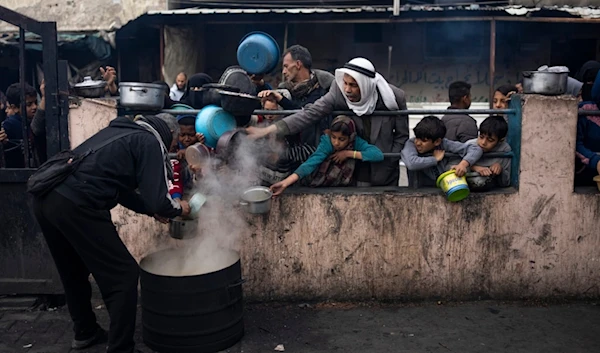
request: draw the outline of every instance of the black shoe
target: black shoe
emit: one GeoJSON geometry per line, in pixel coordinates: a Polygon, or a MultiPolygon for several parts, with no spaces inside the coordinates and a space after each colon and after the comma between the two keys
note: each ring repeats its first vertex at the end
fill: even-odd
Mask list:
{"type": "Polygon", "coordinates": [[[83,340],[79,340],[73,339],[71,346],[72,349],[79,350],[85,349],[100,343],[103,343],[107,341],[107,332],[103,329],[99,327],[92,337],[83,340]]]}

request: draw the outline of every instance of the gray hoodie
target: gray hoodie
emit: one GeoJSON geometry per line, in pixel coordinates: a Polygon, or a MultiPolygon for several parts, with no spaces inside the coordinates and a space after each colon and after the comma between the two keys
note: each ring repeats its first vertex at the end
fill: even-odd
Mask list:
{"type": "MultiPolygon", "coordinates": [[[[474,164],[483,167],[489,167],[495,163],[499,163],[502,168],[502,173],[496,178],[496,182],[498,186],[502,187],[506,187],[510,186],[511,178],[511,158],[486,157],[484,153],[482,158],[474,164]]],[[[511,152],[512,150],[510,146],[506,141],[502,141],[497,144],[490,152],[498,153],[507,152],[511,152]]],[[[472,139],[468,141],[467,140],[467,144],[477,145],[477,139],[472,139]]]]}
{"type": "MultiPolygon", "coordinates": [[[[411,171],[421,171],[429,178],[435,181],[439,175],[448,170],[451,165],[446,157],[439,164],[434,156],[421,156],[417,151],[414,142],[415,138],[412,138],[407,141],[402,150],[401,155],[401,159],[405,164],[407,169],[411,171]]],[[[439,148],[449,153],[453,153],[458,155],[465,160],[471,165],[475,164],[483,154],[482,150],[476,143],[475,145],[453,141],[444,138],[439,148]]]]}

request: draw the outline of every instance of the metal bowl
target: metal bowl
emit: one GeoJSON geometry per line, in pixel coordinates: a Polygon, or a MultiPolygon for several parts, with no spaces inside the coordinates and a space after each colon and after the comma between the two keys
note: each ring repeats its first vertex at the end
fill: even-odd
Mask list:
{"type": "Polygon", "coordinates": [[[470,190],[475,191],[486,191],[490,189],[493,185],[493,177],[482,176],[476,172],[470,172],[465,175],[466,179],[468,185],[470,190]]]}
{"type": "Polygon", "coordinates": [[[522,72],[523,78],[523,93],[528,94],[555,95],[561,95],[565,93],[567,89],[568,72],[526,71],[522,72]]]}

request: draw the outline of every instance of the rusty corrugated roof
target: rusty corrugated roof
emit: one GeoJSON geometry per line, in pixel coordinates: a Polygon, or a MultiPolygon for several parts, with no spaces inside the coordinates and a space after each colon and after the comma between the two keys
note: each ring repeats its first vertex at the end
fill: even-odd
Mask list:
{"type": "MultiPolygon", "coordinates": [[[[209,15],[232,14],[314,14],[373,13],[387,13],[392,14],[393,10],[391,6],[357,6],[353,7],[315,7],[293,8],[190,8],[173,10],[155,11],[148,12],[148,15],[154,16],[165,15],[209,15]]],[[[401,5],[401,12],[424,12],[479,11],[493,11],[504,12],[509,15],[520,16],[524,16],[541,10],[566,12],[574,16],[591,19],[600,18],[600,7],[581,7],[559,6],[530,7],[509,5],[507,6],[492,6],[472,4],[470,5],[453,5],[449,6],[433,5],[401,5]]]]}

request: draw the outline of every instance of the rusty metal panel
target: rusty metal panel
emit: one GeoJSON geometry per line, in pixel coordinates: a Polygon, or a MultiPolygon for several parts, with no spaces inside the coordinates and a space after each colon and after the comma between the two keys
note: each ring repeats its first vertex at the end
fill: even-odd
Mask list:
{"type": "Polygon", "coordinates": [[[26,184],[22,183],[0,183],[0,193],[3,201],[0,205],[0,223],[2,227],[0,234],[0,294],[56,294],[62,292],[62,286],[44,239],[30,208],[30,200],[25,192],[26,184]]]}

